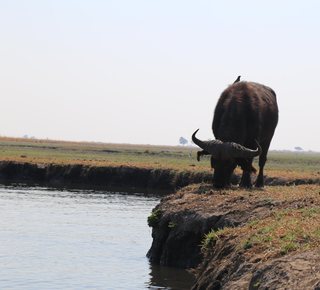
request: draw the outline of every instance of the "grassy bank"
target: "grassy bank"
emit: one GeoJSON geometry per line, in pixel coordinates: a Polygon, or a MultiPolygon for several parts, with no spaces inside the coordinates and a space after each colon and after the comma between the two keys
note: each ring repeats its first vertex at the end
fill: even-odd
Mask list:
{"type": "MultiPolygon", "coordinates": [[[[211,181],[213,171],[210,167],[210,156],[203,157],[199,163],[196,159],[197,147],[136,145],[81,142],[69,142],[46,140],[9,138],[0,137],[0,162],[2,162],[1,179],[26,180],[37,181],[64,182],[95,184],[108,185],[112,184],[128,186],[138,186],[154,188],[176,189],[192,183],[211,181]],[[14,166],[9,163],[26,164],[22,166],[14,166]]],[[[318,165],[320,161],[320,154],[312,153],[270,152],[265,172],[265,185],[281,185],[319,183],[320,177],[320,170],[318,165]]],[[[236,169],[233,183],[239,183],[240,169],[236,169]]],[[[257,158],[254,162],[257,168],[257,158]]]]}
{"type": "Polygon", "coordinates": [[[204,180],[210,180],[212,175],[210,168],[197,164],[190,154],[191,149],[182,147],[169,147],[116,144],[109,144],[78,142],[66,142],[43,140],[0,138],[0,176],[1,180],[28,181],[41,181],[57,183],[72,183],[96,185],[110,185],[136,187],[143,187],[167,189],[173,189],[184,186],[192,182],[200,182],[204,180]]]}
{"type": "MultiPolygon", "coordinates": [[[[0,137],[0,160],[26,162],[45,164],[51,163],[58,164],[75,164],[98,165],[100,166],[113,164],[118,165],[131,165],[147,167],[166,167],[193,170],[210,170],[210,162],[209,157],[203,157],[200,162],[196,162],[196,153],[199,147],[136,145],[80,142],[69,142],[45,140],[9,138],[0,137]]],[[[320,161],[320,153],[294,152],[286,151],[282,152],[278,151],[271,151],[268,156],[268,160],[265,169],[269,171],[280,171],[284,174],[291,172],[299,173],[297,175],[305,176],[312,173],[318,174],[320,161]]],[[[258,167],[258,160],[257,157],[254,161],[255,166],[258,167]]]]}
{"type": "MultiPolygon", "coordinates": [[[[309,249],[320,246],[320,198],[319,185],[302,185],[300,186],[280,186],[266,187],[265,189],[257,191],[249,191],[245,189],[226,190],[221,198],[241,198],[242,203],[248,199],[259,203],[259,207],[265,206],[271,208],[268,213],[253,219],[242,227],[234,228],[226,228],[215,231],[213,230],[206,235],[202,245],[202,250],[212,250],[216,244],[229,239],[234,239],[238,241],[238,250],[250,256],[260,253],[264,253],[264,260],[274,257],[283,255],[290,252],[309,249]]],[[[198,186],[194,186],[193,191],[204,190],[198,186]]],[[[207,188],[206,194],[215,194],[207,188]]]]}
{"type": "Polygon", "coordinates": [[[317,266],[320,258],[320,232],[319,227],[320,217],[320,184],[308,184],[296,186],[266,186],[262,188],[250,190],[232,186],[226,189],[220,190],[214,189],[210,183],[190,184],[171,195],[164,197],[154,209],[149,219],[149,225],[153,227],[153,243],[148,253],[149,260],[162,265],[195,269],[196,283],[192,289],[261,289],[300,289],[302,285],[306,285],[305,289],[318,289],[314,285],[319,282],[320,277],[317,266]]]}

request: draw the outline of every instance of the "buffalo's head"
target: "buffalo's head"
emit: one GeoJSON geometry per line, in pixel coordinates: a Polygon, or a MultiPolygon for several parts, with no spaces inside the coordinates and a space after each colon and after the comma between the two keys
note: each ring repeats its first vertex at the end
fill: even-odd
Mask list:
{"type": "Polygon", "coordinates": [[[213,169],[214,167],[213,185],[218,188],[222,188],[229,183],[233,172],[237,165],[241,166],[244,171],[255,172],[256,170],[252,165],[247,159],[251,159],[254,157],[259,156],[262,152],[261,145],[256,141],[258,149],[254,150],[247,148],[239,144],[232,142],[223,142],[219,140],[205,141],[200,140],[195,136],[199,129],[193,133],[192,138],[193,142],[208,153],[211,154],[211,165],[213,169]]]}

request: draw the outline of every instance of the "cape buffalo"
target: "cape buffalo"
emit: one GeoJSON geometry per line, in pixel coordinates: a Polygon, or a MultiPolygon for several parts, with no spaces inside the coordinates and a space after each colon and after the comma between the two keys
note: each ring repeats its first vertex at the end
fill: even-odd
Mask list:
{"type": "Polygon", "coordinates": [[[259,155],[259,172],[256,183],[257,188],[264,186],[263,169],[267,159],[267,154],[271,140],[278,122],[278,107],[275,93],[271,88],[257,83],[241,81],[234,83],[224,90],[219,99],[215,109],[212,127],[213,133],[216,139],[211,141],[202,141],[197,138],[196,134],[199,129],[193,133],[192,138],[193,142],[203,149],[197,153],[198,161],[200,156],[206,154],[211,154],[211,165],[214,169],[213,184],[216,188],[221,188],[230,183],[231,175],[238,164],[243,171],[240,185],[244,187],[252,187],[250,173],[256,171],[252,163],[254,157],[259,155]]]}

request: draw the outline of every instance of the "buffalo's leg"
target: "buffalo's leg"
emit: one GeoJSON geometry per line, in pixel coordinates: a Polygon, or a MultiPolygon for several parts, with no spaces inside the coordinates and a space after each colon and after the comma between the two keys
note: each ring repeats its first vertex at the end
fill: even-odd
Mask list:
{"type": "Polygon", "coordinates": [[[247,159],[247,161],[245,163],[249,165],[250,167],[246,166],[246,167],[242,165],[241,168],[242,166],[243,171],[241,180],[240,185],[242,187],[250,188],[252,187],[251,178],[251,172],[253,171],[248,169],[251,167],[251,166],[253,159],[254,158],[249,158],[251,159],[247,159]]]}
{"type": "Polygon", "coordinates": [[[240,184],[241,187],[251,188],[252,187],[251,178],[250,172],[246,171],[243,171],[243,172],[240,184]]]}
{"type": "Polygon", "coordinates": [[[270,142],[266,142],[268,143],[261,144],[262,149],[262,153],[259,158],[259,172],[256,183],[255,187],[263,187],[264,185],[264,175],[263,171],[265,164],[267,160],[267,153],[269,148],[270,142]]]}

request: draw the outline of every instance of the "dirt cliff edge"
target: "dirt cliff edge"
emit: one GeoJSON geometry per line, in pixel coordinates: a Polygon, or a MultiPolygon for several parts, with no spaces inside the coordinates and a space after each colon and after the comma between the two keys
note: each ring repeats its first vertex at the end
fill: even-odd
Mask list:
{"type": "Polygon", "coordinates": [[[195,274],[196,282],[192,289],[299,289],[303,287],[307,289],[320,289],[320,251],[318,247],[301,247],[291,251],[271,254],[269,249],[246,252],[241,245],[244,241],[239,237],[230,235],[209,249],[201,249],[205,235],[212,230],[216,231],[226,228],[242,228],[255,221],[264,219],[271,216],[276,212],[293,212],[303,209],[320,208],[319,185],[303,188],[295,187],[294,192],[290,196],[290,188],[286,189],[289,193],[285,195],[274,188],[268,188],[257,190],[244,190],[237,188],[226,190],[217,191],[207,184],[191,185],[169,196],[164,197],[158,205],[154,208],[153,212],[158,214],[158,222],[154,225],[152,233],[153,243],[147,255],[152,263],[189,269],[195,274]],[[307,195],[299,195],[299,191],[306,191],[307,195]]]}

